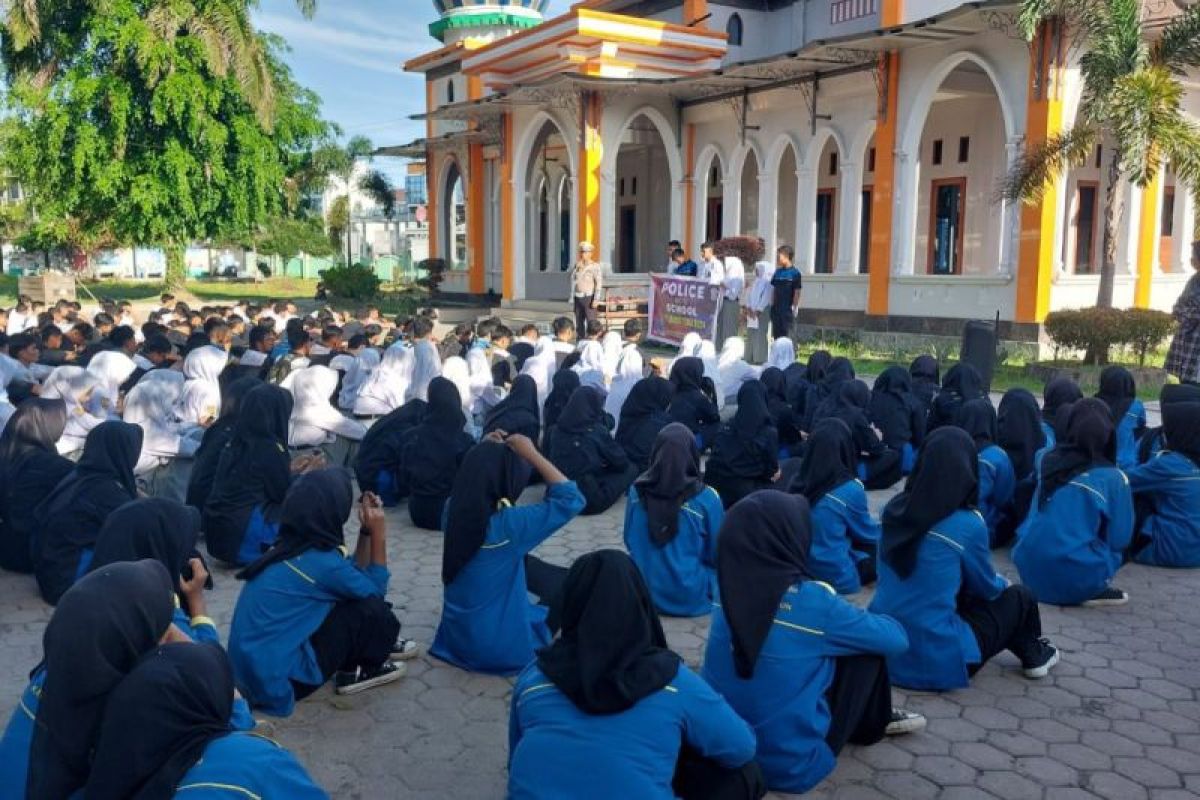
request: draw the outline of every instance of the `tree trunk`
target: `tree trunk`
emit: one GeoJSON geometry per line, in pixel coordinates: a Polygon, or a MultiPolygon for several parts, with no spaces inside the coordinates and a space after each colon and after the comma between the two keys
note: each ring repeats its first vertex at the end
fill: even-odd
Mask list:
{"type": "Polygon", "coordinates": [[[172,242],[165,245],[166,255],[166,266],[164,280],[167,287],[171,289],[183,289],[186,282],[187,273],[185,253],[186,249],[184,244],[172,242]]]}
{"type": "Polygon", "coordinates": [[[1108,169],[1105,203],[1106,202],[1103,232],[1103,255],[1097,301],[1097,307],[1108,308],[1113,307],[1116,264],[1117,227],[1122,215],[1122,193],[1125,183],[1121,170],[1122,157],[1118,151],[1113,151],[1108,169]]]}

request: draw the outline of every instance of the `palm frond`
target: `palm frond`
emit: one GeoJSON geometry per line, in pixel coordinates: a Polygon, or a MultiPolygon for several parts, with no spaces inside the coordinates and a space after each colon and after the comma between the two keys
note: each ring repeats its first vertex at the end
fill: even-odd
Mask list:
{"type": "MultiPolygon", "coordinates": [[[[1200,124],[1179,113],[1174,119],[1164,123],[1162,127],[1162,146],[1170,162],[1175,175],[1190,187],[1200,187],[1200,124]]],[[[1200,196],[1200,189],[1193,189],[1194,193],[1200,196]]]]}
{"type": "Polygon", "coordinates": [[[1193,5],[1185,10],[1168,24],[1151,50],[1152,63],[1163,66],[1180,75],[1185,74],[1187,68],[1200,66],[1200,5],[1193,5]]]}
{"type": "Polygon", "coordinates": [[[1110,102],[1116,112],[1110,118],[1110,130],[1123,157],[1122,167],[1130,181],[1140,186],[1147,186],[1162,165],[1165,134],[1172,130],[1181,115],[1182,86],[1165,67],[1153,67],[1140,70],[1114,82],[1110,102]]]}
{"type": "Polygon", "coordinates": [[[41,17],[38,0],[12,0],[9,7],[5,22],[6,31],[11,39],[14,50],[21,51],[40,39],[41,33],[41,17]]]}
{"type": "Polygon", "coordinates": [[[1087,125],[1077,125],[1026,151],[1005,177],[998,193],[999,200],[1034,202],[1041,199],[1049,185],[1070,166],[1082,163],[1093,153],[1100,138],[1098,129],[1087,125]]]}
{"type": "Polygon", "coordinates": [[[301,14],[307,19],[312,19],[316,12],[317,8],[317,0],[296,0],[296,5],[301,14]]]}

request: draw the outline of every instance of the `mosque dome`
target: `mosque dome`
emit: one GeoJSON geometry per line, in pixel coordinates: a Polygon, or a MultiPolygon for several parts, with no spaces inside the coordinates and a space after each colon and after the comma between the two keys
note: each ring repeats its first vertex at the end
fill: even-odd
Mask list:
{"type": "Polygon", "coordinates": [[[466,38],[480,39],[488,41],[503,37],[541,23],[543,14],[549,5],[549,0],[434,0],[433,4],[441,18],[430,25],[430,35],[447,43],[466,38]]]}

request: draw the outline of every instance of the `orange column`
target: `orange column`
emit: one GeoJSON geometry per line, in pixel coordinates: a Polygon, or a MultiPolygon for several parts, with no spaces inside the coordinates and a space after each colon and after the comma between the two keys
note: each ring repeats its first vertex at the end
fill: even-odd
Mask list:
{"type": "MultiPolygon", "coordinates": [[[[439,222],[442,218],[438,203],[438,191],[437,182],[439,178],[439,172],[436,165],[433,161],[433,151],[427,147],[426,152],[426,166],[427,222],[429,229],[429,258],[438,258],[439,222]]],[[[433,83],[427,79],[426,84],[426,91],[427,113],[431,113],[434,109],[434,96],[433,83]]],[[[432,119],[426,119],[426,137],[427,141],[433,138],[433,123],[432,119]]]]}
{"type": "Polygon", "coordinates": [[[881,90],[879,95],[875,136],[875,180],[871,198],[870,240],[868,257],[869,269],[867,314],[880,316],[888,314],[891,264],[892,235],[896,161],[895,154],[897,131],[897,110],[900,55],[896,51],[881,55],[879,65],[881,90]]]}
{"type": "MultiPolygon", "coordinates": [[[[474,294],[482,294],[484,290],[486,265],[485,260],[484,201],[486,193],[483,148],[481,143],[470,143],[468,147],[468,168],[469,177],[467,203],[467,247],[469,270],[469,291],[474,294]]],[[[467,82],[469,100],[478,100],[482,95],[482,80],[476,76],[468,76],[467,82]]],[[[471,128],[477,128],[476,124],[472,123],[471,128]]]]}
{"type": "Polygon", "coordinates": [[[578,227],[579,240],[599,246],[600,222],[600,170],[603,153],[603,145],[600,133],[600,122],[602,103],[599,93],[586,91],[581,93],[579,173],[577,184],[579,206],[578,227]]]}
{"type": "Polygon", "coordinates": [[[1156,266],[1155,254],[1160,235],[1160,224],[1163,172],[1161,168],[1155,175],[1151,183],[1142,189],[1139,229],[1138,268],[1135,289],[1135,307],[1147,309],[1150,305],[1152,281],[1156,266]]]}
{"type": "Polygon", "coordinates": [[[500,214],[503,297],[507,299],[514,299],[514,266],[515,254],[513,231],[516,224],[513,182],[513,162],[515,146],[513,140],[513,119],[511,113],[506,113],[501,116],[500,189],[500,214]]]}
{"type": "Polygon", "coordinates": [[[890,27],[901,25],[904,20],[904,0],[883,0],[883,6],[881,10],[881,23],[883,27],[890,27]]]}
{"type": "Polygon", "coordinates": [[[687,253],[695,252],[694,243],[695,181],[695,125],[689,122],[685,128],[685,156],[686,160],[685,171],[685,200],[684,204],[685,224],[684,248],[687,253]]]}
{"type": "MultiPolygon", "coordinates": [[[[1053,182],[1046,186],[1041,198],[1035,202],[1024,204],[1021,209],[1016,302],[1016,322],[1041,323],[1049,312],[1051,284],[1055,260],[1054,245],[1057,224],[1058,184],[1053,182]]],[[[1029,76],[1026,145],[1030,149],[1036,148],[1063,129],[1062,71],[1063,33],[1061,20],[1051,20],[1044,23],[1033,41],[1029,76]]]]}
{"type": "MultiPolygon", "coordinates": [[[[707,16],[709,12],[707,0],[684,0],[683,6],[682,23],[688,25],[707,16]]],[[[707,21],[702,22],[698,22],[695,27],[700,28],[707,28],[707,21]]]]}

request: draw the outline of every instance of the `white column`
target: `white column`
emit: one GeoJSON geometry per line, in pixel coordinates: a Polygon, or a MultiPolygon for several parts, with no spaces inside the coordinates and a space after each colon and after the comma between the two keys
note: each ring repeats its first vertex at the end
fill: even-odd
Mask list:
{"type": "MultiPolygon", "coordinates": [[[[1002,215],[999,257],[997,263],[997,273],[1003,276],[1012,276],[1016,274],[1020,231],[1020,205],[1002,199],[999,210],[1002,215]]],[[[1010,170],[1020,159],[1024,152],[1024,136],[1015,136],[1006,141],[1006,164],[1010,170]]],[[[1062,247],[1056,247],[1056,260],[1061,260],[1062,247]]],[[[1055,225],[1056,239],[1061,235],[1060,226],[1055,225]]]]}
{"type": "Polygon", "coordinates": [[[893,267],[892,274],[899,275],[914,275],[914,256],[916,237],[918,185],[920,178],[919,159],[903,151],[895,151],[896,189],[893,201],[893,238],[891,258],[893,267]]]}
{"type": "Polygon", "coordinates": [[[801,271],[807,274],[812,274],[814,270],[815,244],[816,185],[817,181],[815,170],[805,166],[797,170],[798,189],[797,193],[796,262],[801,271]]]}
{"type": "Polygon", "coordinates": [[[738,228],[740,224],[741,210],[741,201],[740,178],[736,182],[732,176],[727,176],[722,178],[723,196],[722,224],[721,237],[735,236],[739,234],[738,228]]]}
{"type": "Polygon", "coordinates": [[[860,164],[848,161],[840,164],[841,176],[838,205],[836,260],[834,271],[839,274],[853,274],[857,272],[861,243],[859,242],[862,199],[862,176],[860,164]]]}
{"type": "Polygon", "coordinates": [[[778,212],[777,203],[778,198],[777,179],[776,174],[768,174],[764,173],[759,174],[758,223],[758,234],[765,242],[766,252],[773,253],[777,246],[777,216],[778,212]]]}
{"type": "Polygon", "coordinates": [[[1191,268],[1191,250],[1195,235],[1195,199],[1191,188],[1177,179],[1175,189],[1175,214],[1173,228],[1173,240],[1172,263],[1167,266],[1173,272],[1188,273],[1191,268]]]}
{"type": "MultiPolygon", "coordinates": [[[[1115,260],[1115,275],[1136,275],[1137,270],[1141,206],[1143,190],[1127,180],[1121,193],[1123,199],[1121,212],[1116,221],[1116,232],[1117,244],[1115,260]]],[[[1105,211],[1102,205],[1101,212],[1105,211]]]]}

